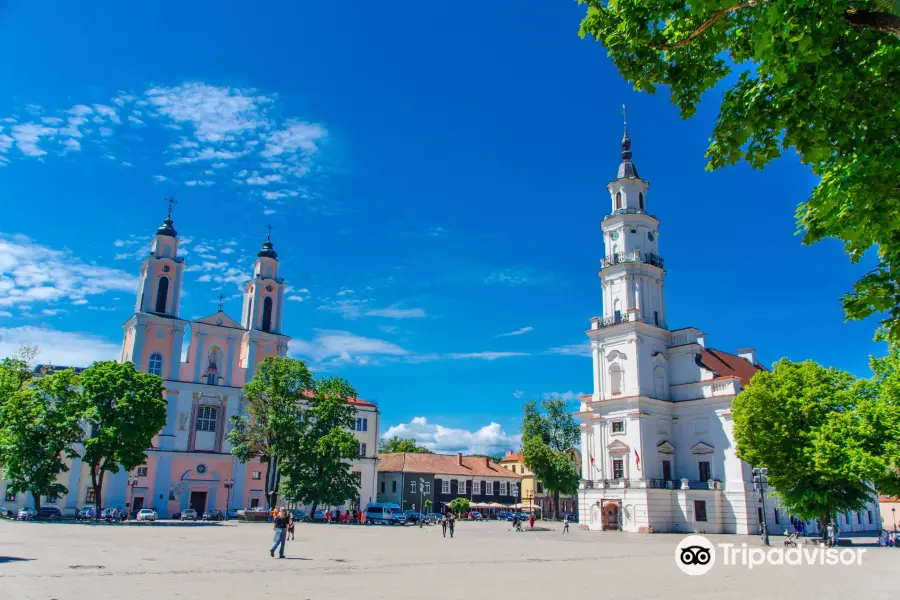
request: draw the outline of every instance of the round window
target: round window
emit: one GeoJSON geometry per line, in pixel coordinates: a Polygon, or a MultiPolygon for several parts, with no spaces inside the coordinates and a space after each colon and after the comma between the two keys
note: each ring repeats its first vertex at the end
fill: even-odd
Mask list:
{"type": "Polygon", "coordinates": [[[651,232],[649,232],[648,235],[648,239],[652,242],[654,239],[654,234],[651,232]]]}
{"type": "Polygon", "coordinates": [[[271,292],[273,289],[274,288],[270,285],[267,285],[266,288],[267,291],[271,292]]]}
{"type": "Polygon", "coordinates": [[[197,473],[203,475],[201,474],[205,474],[207,470],[207,466],[204,464],[198,464],[196,468],[197,473]]]}
{"type": "Polygon", "coordinates": [[[170,267],[169,265],[165,265],[162,267],[162,271],[164,272],[168,272],[170,271],[170,267]]]}

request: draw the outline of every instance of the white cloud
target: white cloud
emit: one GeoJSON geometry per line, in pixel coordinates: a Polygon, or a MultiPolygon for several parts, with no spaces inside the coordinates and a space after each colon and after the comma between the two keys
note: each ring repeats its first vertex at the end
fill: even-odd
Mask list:
{"type": "Polygon", "coordinates": [[[38,145],[43,138],[52,138],[56,136],[57,132],[55,128],[48,127],[34,123],[24,123],[26,124],[15,125],[12,129],[12,138],[15,140],[17,148],[26,156],[35,157],[46,155],[48,153],[41,149],[38,145]]]}
{"type": "Polygon", "coordinates": [[[104,137],[110,137],[112,136],[114,132],[112,128],[106,127],[99,127],[98,131],[99,131],[100,135],[104,137]]]}
{"type": "Polygon", "coordinates": [[[246,184],[251,185],[267,185],[270,183],[283,181],[282,175],[276,173],[260,176],[251,176],[245,180],[246,184]]]}
{"type": "Polygon", "coordinates": [[[185,181],[185,185],[189,186],[193,186],[208,187],[214,185],[215,183],[214,181],[206,180],[188,180],[190,181],[185,181]]]}
{"type": "Polygon", "coordinates": [[[81,144],[77,140],[72,138],[67,138],[64,143],[64,148],[68,151],[77,151],[81,150],[81,144]]]}
{"type": "Polygon", "coordinates": [[[229,247],[226,247],[221,249],[218,251],[222,254],[230,254],[234,253],[234,249],[229,247]]]}
{"type": "Polygon", "coordinates": [[[396,306],[386,308],[369,310],[365,314],[368,316],[382,317],[396,319],[423,318],[427,316],[425,311],[420,308],[413,308],[403,309],[396,306]]]}
{"type": "Polygon", "coordinates": [[[23,326],[10,328],[0,328],[0,356],[11,356],[26,344],[36,344],[40,350],[36,358],[37,363],[50,363],[63,366],[74,366],[85,367],[96,361],[118,359],[122,353],[120,345],[93,334],[61,331],[42,327],[23,326]]]}
{"type": "Polygon", "coordinates": [[[494,352],[489,351],[485,352],[455,353],[444,355],[448,358],[456,360],[466,360],[473,359],[493,361],[502,358],[525,356],[529,356],[527,353],[519,352],[494,352]]]}
{"type": "Polygon", "coordinates": [[[488,425],[474,431],[458,428],[445,427],[438,424],[429,423],[426,417],[415,417],[408,423],[396,425],[388,428],[383,435],[384,439],[394,436],[415,439],[417,444],[437,453],[491,454],[502,454],[505,450],[518,448],[521,444],[521,434],[508,434],[498,423],[492,422],[488,425]]]}
{"type": "Polygon", "coordinates": [[[162,175],[154,175],[154,180],[157,182],[163,182],[168,181],[168,178],[162,175]]]}
{"type": "Polygon", "coordinates": [[[317,150],[317,142],[326,136],[326,132],[321,125],[305,122],[290,120],[284,129],[275,131],[265,137],[265,147],[261,155],[267,157],[277,156],[286,153],[294,153],[300,150],[311,154],[317,150]]]}
{"type": "Polygon", "coordinates": [[[489,284],[512,285],[536,285],[546,282],[548,278],[546,276],[538,274],[528,269],[504,269],[489,274],[485,279],[485,283],[489,284]]]}
{"type": "Polygon", "coordinates": [[[99,104],[94,104],[93,108],[97,115],[116,124],[121,124],[121,120],[116,110],[110,106],[99,104]]]}
{"type": "Polygon", "coordinates": [[[42,302],[68,301],[72,302],[82,300],[87,296],[100,294],[116,290],[132,292],[136,290],[137,278],[126,272],[83,262],[68,251],[59,251],[38,244],[24,236],[0,236],[0,306],[29,305],[42,302]]]}
{"type": "Polygon", "coordinates": [[[513,392],[513,396],[518,399],[520,399],[525,396],[525,392],[521,390],[516,390],[513,392]]]}
{"type": "Polygon", "coordinates": [[[0,311],[0,317],[4,317],[9,318],[13,316],[11,312],[5,311],[0,311]]]}
{"type": "Polygon", "coordinates": [[[499,334],[494,337],[504,337],[517,336],[525,334],[533,331],[533,327],[527,326],[510,332],[499,334]]]}
{"type": "Polygon", "coordinates": [[[589,342],[585,341],[584,343],[580,343],[550,348],[545,352],[548,354],[554,354],[576,356],[591,356],[591,350],[589,342]]]}
{"type": "Polygon", "coordinates": [[[578,402],[580,396],[585,395],[584,391],[577,393],[571,390],[564,392],[544,392],[542,395],[542,400],[560,399],[567,403],[578,402]]]}
{"type": "Polygon", "coordinates": [[[142,126],[146,125],[144,121],[132,115],[128,115],[128,121],[135,125],[142,126]]]}
{"type": "Polygon", "coordinates": [[[360,336],[346,331],[316,330],[315,337],[309,341],[295,339],[291,342],[289,352],[291,356],[309,359],[311,363],[318,364],[346,363],[363,365],[371,364],[380,358],[405,356],[409,353],[404,349],[388,341],[360,336]]]}

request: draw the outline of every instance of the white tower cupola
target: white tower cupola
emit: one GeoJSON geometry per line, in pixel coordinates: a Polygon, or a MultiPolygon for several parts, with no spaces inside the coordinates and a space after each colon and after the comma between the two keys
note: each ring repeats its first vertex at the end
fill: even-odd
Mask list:
{"type": "Polygon", "coordinates": [[[649,183],[640,178],[636,167],[632,161],[631,143],[626,124],[621,144],[622,152],[616,179],[607,185],[611,200],[611,210],[601,223],[607,255],[602,259],[600,272],[604,310],[599,325],[605,327],[627,322],[639,321],[662,328],[666,327],[663,279],[665,272],[658,248],[659,240],[659,221],[646,211],[649,183]]]}

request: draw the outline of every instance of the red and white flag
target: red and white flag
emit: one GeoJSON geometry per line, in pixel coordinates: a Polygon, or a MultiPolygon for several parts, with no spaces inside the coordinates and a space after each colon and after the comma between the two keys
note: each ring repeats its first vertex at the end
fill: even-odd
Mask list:
{"type": "Polygon", "coordinates": [[[641,462],[640,457],[637,451],[635,449],[636,465],[637,469],[640,470],[641,470],[641,462]]]}

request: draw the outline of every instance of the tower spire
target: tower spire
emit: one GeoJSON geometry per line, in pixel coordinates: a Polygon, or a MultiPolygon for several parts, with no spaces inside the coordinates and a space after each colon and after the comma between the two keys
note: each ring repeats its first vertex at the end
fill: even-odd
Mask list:
{"type": "Polygon", "coordinates": [[[627,130],[627,116],[626,105],[622,104],[621,113],[623,117],[623,122],[624,130],[621,145],[622,152],[621,153],[622,162],[618,170],[617,179],[628,178],[639,178],[637,170],[631,159],[632,159],[631,145],[632,143],[627,130]]]}
{"type": "Polygon", "coordinates": [[[267,234],[267,238],[258,254],[258,257],[266,257],[270,258],[277,259],[277,254],[271,241],[271,232],[272,228],[271,224],[266,226],[268,232],[267,234]]]}
{"type": "Polygon", "coordinates": [[[167,215],[162,224],[157,230],[156,235],[162,235],[177,238],[177,232],[174,227],[174,222],[171,217],[172,215],[173,205],[177,203],[173,196],[170,196],[166,201],[168,204],[167,215]]]}

